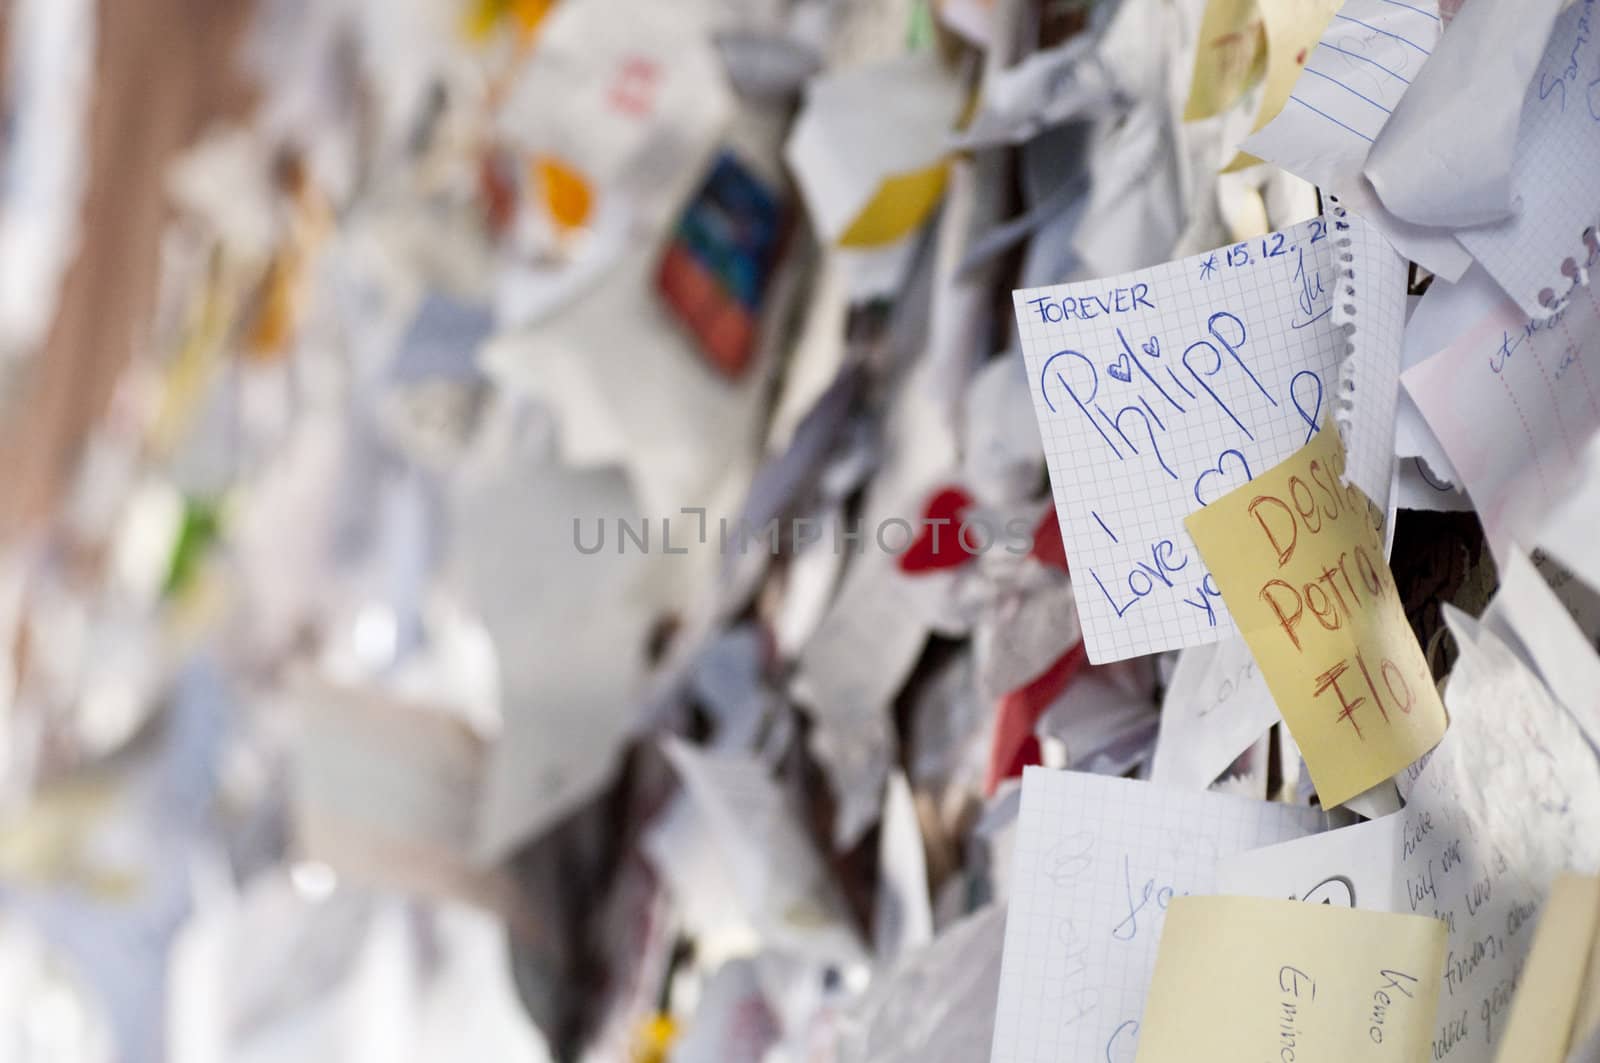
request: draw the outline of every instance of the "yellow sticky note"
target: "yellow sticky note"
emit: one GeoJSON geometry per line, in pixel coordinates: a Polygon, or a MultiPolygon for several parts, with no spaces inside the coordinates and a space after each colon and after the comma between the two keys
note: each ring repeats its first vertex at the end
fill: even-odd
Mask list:
{"type": "Polygon", "coordinates": [[[1343,0],[1259,0],[1267,44],[1267,69],[1262,101],[1253,129],[1259,130],[1277,116],[1287,102],[1312,50],[1314,50],[1332,18],[1343,4],[1343,0]]]}
{"type": "Polygon", "coordinates": [[[1337,805],[1390,777],[1432,748],[1444,735],[1447,719],[1426,661],[1406,619],[1384,553],[1373,506],[1357,488],[1339,484],[1346,457],[1338,434],[1330,424],[1287,460],[1186,518],[1185,524],[1241,630],[1303,755],[1324,807],[1337,805]]]}
{"type": "Polygon", "coordinates": [[[1137,1063],[1238,1063],[1245,1060],[1322,1060],[1343,1063],[1408,1063],[1429,1058],[1431,1030],[1440,989],[1447,938],[1445,923],[1431,918],[1274,899],[1199,896],[1174,898],[1168,909],[1138,1041],[1137,1063]]]}
{"type": "Polygon", "coordinates": [[[884,180],[868,203],[841,235],[838,242],[841,246],[857,248],[881,246],[903,238],[924,222],[938,204],[946,183],[948,167],[946,162],[942,161],[932,166],[909,173],[892,175],[884,180]]]}
{"type": "MultiPolygon", "coordinates": [[[[1288,101],[1309,57],[1344,0],[1258,0],[1266,44],[1266,65],[1265,84],[1252,132],[1259,130],[1279,114],[1288,101]]],[[[1241,151],[1223,172],[1230,172],[1259,161],[1241,151]]]]}
{"type": "Polygon", "coordinates": [[[1600,925],[1597,925],[1595,936],[1590,945],[1589,957],[1586,974],[1579,995],[1579,1003],[1574,1021],[1571,1042],[1573,1046],[1584,1045],[1600,1027],[1600,925]]]}
{"type": "Polygon", "coordinates": [[[1266,40],[1257,0],[1209,0],[1202,19],[1189,95],[1183,117],[1187,121],[1209,118],[1233,106],[1247,89],[1261,78],[1266,68],[1266,40]]]}
{"type": "Polygon", "coordinates": [[[1600,913],[1600,878],[1565,874],[1556,880],[1541,914],[1534,941],[1517,988],[1505,1034],[1496,1055],[1497,1063],[1562,1063],[1574,1038],[1580,1000],[1600,913]]]}

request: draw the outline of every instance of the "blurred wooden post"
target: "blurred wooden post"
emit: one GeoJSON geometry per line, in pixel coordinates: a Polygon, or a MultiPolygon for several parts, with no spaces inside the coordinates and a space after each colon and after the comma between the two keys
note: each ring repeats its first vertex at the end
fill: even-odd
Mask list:
{"type": "Polygon", "coordinates": [[[120,374],[147,331],[157,289],[160,236],[168,211],[163,181],[168,162],[213,120],[244,114],[250,97],[234,61],[254,0],[100,0],[89,124],[88,181],[82,206],[80,246],[65,278],[58,308],[44,347],[0,424],[0,540],[9,542],[38,526],[61,500],[90,429],[104,411],[120,374]]]}

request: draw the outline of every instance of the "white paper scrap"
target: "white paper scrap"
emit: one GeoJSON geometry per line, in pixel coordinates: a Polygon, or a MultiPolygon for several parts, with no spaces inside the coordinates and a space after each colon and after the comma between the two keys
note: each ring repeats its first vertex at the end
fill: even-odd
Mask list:
{"type": "Polygon", "coordinates": [[[1244,639],[1236,637],[1182,650],[1162,707],[1160,727],[1149,778],[1156,783],[1198,790],[1209,788],[1281,716],[1244,639]]]}
{"type": "Polygon", "coordinates": [[[1459,239],[1530,317],[1544,316],[1587,281],[1587,270],[1600,256],[1595,226],[1600,220],[1600,187],[1593,177],[1600,168],[1600,43],[1594,42],[1595,0],[1572,3],[1557,21],[1526,94],[1510,173],[1517,212],[1501,221],[1461,231],[1459,239]]]}
{"type": "Polygon", "coordinates": [[[1240,148],[1326,189],[1343,190],[1358,181],[1375,140],[1439,39],[1441,24],[1436,0],[1347,0],[1307,58],[1286,105],[1274,119],[1244,141],[1240,148]]]}

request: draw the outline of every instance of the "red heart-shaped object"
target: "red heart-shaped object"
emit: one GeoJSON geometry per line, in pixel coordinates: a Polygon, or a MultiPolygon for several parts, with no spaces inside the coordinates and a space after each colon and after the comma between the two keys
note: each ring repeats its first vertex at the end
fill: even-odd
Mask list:
{"type": "Polygon", "coordinates": [[[1037,766],[1042,764],[1042,747],[1036,734],[1028,734],[1016,750],[1011,762],[1000,776],[1001,780],[1019,777],[1027,766],[1037,766]]]}
{"type": "Polygon", "coordinates": [[[1052,506],[1044,514],[1034,532],[1033,545],[1029,555],[1044,565],[1057,568],[1064,572],[1069,572],[1062,534],[1056,511],[1052,506]]]}
{"type": "Polygon", "coordinates": [[[902,573],[912,574],[956,568],[972,560],[973,556],[958,540],[962,516],[973,504],[972,498],[960,488],[948,487],[936,493],[926,506],[920,533],[897,562],[902,573]]]}
{"type": "Polygon", "coordinates": [[[1039,720],[1084,666],[1087,654],[1084,645],[1080,640],[1043,672],[1025,684],[1002,697],[997,708],[985,791],[991,797],[1001,781],[1019,775],[1026,763],[1039,763],[1038,745],[1034,730],[1039,720]]]}

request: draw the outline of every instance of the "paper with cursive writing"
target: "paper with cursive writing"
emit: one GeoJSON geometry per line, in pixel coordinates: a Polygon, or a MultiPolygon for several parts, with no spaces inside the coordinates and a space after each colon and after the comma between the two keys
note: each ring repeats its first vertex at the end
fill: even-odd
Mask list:
{"type": "Polygon", "coordinates": [[[1337,805],[1396,774],[1434,746],[1445,732],[1446,717],[1426,662],[1400,602],[1371,505],[1357,487],[1339,485],[1345,455],[1338,434],[1330,428],[1285,461],[1187,519],[1187,526],[1239,623],[1273,695],[1301,750],[1324,807],[1337,805]]]}
{"type": "Polygon", "coordinates": [[[1338,1060],[1342,1063],[1395,1063],[1425,1059],[1445,947],[1444,925],[1432,918],[1272,899],[1220,896],[1180,898],[1169,912],[1149,996],[1148,1017],[1139,1033],[1138,1063],[1234,1063],[1241,1060],[1338,1060]]]}
{"type": "Polygon", "coordinates": [[[1400,777],[1407,802],[1403,815],[1398,911],[1433,915],[1446,921],[1449,939],[1431,1056],[1441,1063],[1490,1063],[1508,1022],[1513,990],[1532,944],[1535,919],[1557,875],[1564,870],[1592,873],[1600,868],[1600,764],[1566,711],[1493,633],[1446,605],[1446,617],[1462,651],[1445,692],[1453,727],[1427,761],[1400,777]]]}
{"type": "Polygon", "coordinates": [[[1534,321],[1508,299],[1481,309],[1451,345],[1402,373],[1401,379],[1470,494],[1498,564],[1507,564],[1513,546],[1534,547],[1545,519],[1572,490],[1582,469],[1585,446],[1600,425],[1600,294],[1591,287],[1580,290],[1555,317],[1534,321]]]}
{"type": "Polygon", "coordinates": [[[1328,818],[1317,810],[1206,792],[1193,792],[1119,778],[1028,767],[1024,774],[991,1063],[1058,1063],[1063,1060],[1132,1061],[1164,913],[1175,897],[1213,890],[1218,859],[1243,850],[1306,835],[1325,826],[1328,818]]]}
{"type": "Polygon", "coordinates": [[[1144,270],[1096,281],[1015,291],[1014,302],[1034,402],[1090,659],[1097,663],[1218,640],[1238,630],[1182,524],[1183,517],[1283,460],[1313,435],[1332,403],[1336,369],[1347,344],[1332,319],[1334,233],[1318,217],[1280,232],[1144,270]]]}

